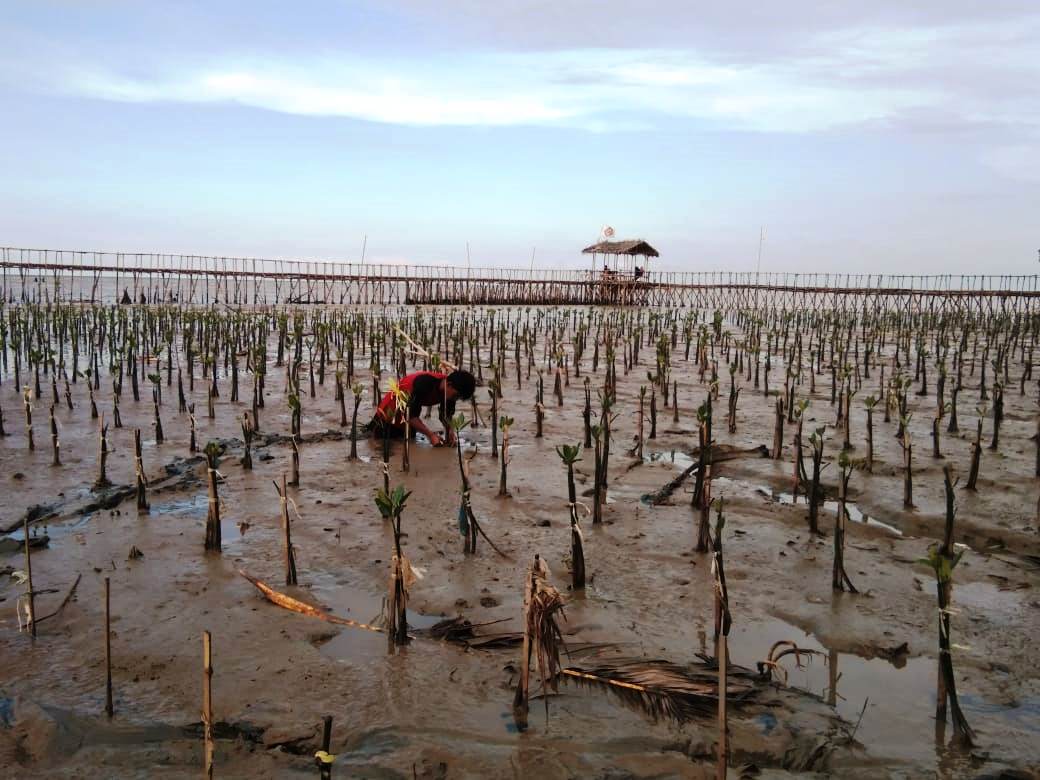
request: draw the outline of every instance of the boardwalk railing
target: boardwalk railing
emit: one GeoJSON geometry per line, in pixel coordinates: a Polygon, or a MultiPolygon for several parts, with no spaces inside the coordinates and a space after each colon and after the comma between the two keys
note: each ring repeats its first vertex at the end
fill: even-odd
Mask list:
{"type": "Polygon", "coordinates": [[[482,304],[617,304],[732,307],[762,305],[847,308],[871,299],[886,307],[915,308],[1032,309],[1032,301],[1040,295],[1040,275],[916,275],[747,272],[648,272],[637,281],[623,277],[605,278],[590,270],[494,268],[228,257],[174,254],[106,252],[2,247],[0,253],[2,299],[9,302],[54,300],[111,303],[128,297],[133,302],[198,304],[271,305],[308,303],[395,304],[477,303],[482,304]]]}

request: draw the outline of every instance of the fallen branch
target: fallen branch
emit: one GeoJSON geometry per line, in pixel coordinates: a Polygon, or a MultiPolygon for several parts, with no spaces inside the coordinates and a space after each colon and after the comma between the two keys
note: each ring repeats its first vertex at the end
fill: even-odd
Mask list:
{"type": "Polygon", "coordinates": [[[44,616],[35,619],[35,623],[40,623],[47,619],[55,616],[61,613],[74,594],[81,579],[82,574],[77,574],[77,577],[59,606],[52,612],[44,616]]]}

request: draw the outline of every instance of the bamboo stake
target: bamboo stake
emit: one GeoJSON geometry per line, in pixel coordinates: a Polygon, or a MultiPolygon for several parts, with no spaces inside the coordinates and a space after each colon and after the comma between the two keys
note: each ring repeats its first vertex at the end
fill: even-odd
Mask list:
{"type": "Polygon", "coordinates": [[[212,678],[213,674],[211,636],[210,631],[203,631],[203,692],[202,719],[204,734],[204,773],[207,778],[213,778],[214,749],[213,732],[212,697],[212,678]]]}

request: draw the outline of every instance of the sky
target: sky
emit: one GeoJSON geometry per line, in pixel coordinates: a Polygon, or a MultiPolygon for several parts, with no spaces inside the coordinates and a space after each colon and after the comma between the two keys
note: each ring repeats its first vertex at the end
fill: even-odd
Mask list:
{"type": "Polygon", "coordinates": [[[580,251],[610,225],[618,238],[645,238],[661,252],[656,269],[755,271],[762,271],[880,273],[1036,273],[1040,266],[1040,1],[956,0],[901,2],[621,0],[312,0],[306,3],[76,0],[0,0],[0,245],[22,247],[348,260],[379,262],[453,264],[485,266],[586,267],[580,251]]]}

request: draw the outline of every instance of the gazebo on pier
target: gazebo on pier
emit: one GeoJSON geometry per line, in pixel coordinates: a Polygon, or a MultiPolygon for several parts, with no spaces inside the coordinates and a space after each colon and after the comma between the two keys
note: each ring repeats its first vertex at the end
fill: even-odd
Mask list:
{"type": "Polygon", "coordinates": [[[602,241],[583,249],[581,253],[592,255],[592,266],[591,277],[596,283],[597,300],[602,303],[629,304],[637,304],[645,297],[648,288],[646,274],[649,259],[659,257],[658,251],[642,239],[620,241],[602,241]],[[598,265],[602,256],[602,268],[598,265]]]}

